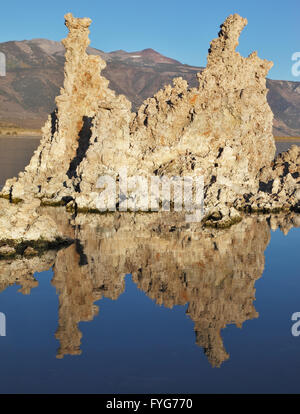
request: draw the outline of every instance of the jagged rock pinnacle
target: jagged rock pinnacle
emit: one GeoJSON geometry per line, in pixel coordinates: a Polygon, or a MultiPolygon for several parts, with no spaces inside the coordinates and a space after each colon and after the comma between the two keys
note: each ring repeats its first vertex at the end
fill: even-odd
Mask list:
{"type": "MultiPolygon", "coordinates": [[[[86,49],[89,44],[89,34],[90,18],[76,19],[69,12],[65,17],[69,33],[63,43],[66,49],[65,75],[64,86],[56,99],[57,109],[49,118],[43,130],[43,138],[29,165],[19,177],[7,181],[3,191],[3,195],[23,199],[29,195],[43,200],[50,204],[72,199],[80,208],[95,209],[99,192],[96,188],[97,179],[104,174],[116,176],[121,167],[127,167],[129,175],[190,176],[203,175],[205,184],[205,204],[212,214],[218,209],[220,217],[228,217],[237,205],[242,210],[245,197],[261,192],[259,173],[264,167],[270,168],[275,155],[275,146],[272,130],[273,114],[267,102],[266,76],[273,63],[260,59],[255,51],[247,57],[242,57],[236,50],[240,33],[248,21],[237,14],[230,15],[222,25],[218,37],[211,42],[206,67],[198,76],[199,88],[189,89],[187,82],[180,78],[173,79],[173,86],[168,85],[143,103],[136,114],[131,112],[131,104],[123,95],[117,96],[108,86],[108,81],[100,74],[106,63],[98,56],[87,55],[86,49]]],[[[299,187],[299,183],[293,175],[294,182],[289,182],[289,193],[299,187]]],[[[294,209],[298,201],[292,198],[284,201],[294,209]]],[[[265,192],[265,204],[272,208],[272,201],[265,192]]],[[[299,170],[298,160],[295,168],[299,170]]]]}

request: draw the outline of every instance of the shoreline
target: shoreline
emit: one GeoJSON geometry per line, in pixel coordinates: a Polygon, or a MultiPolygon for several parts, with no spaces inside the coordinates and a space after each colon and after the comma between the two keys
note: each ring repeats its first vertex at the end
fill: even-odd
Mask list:
{"type": "MultiPolygon", "coordinates": [[[[4,135],[0,134],[0,139],[12,139],[10,138],[17,139],[15,138],[24,139],[40,139],[42,138],[42,134],[37,134],[31,133],[33,134],[26,134],[8,135],[4,135]]],[[[275,142],[300,142],[300,137],[277,137],[275,136],[274,138],[275,142]]]]}
{"type": "MultiPolygon", "coordinates": [[[[21,135],[0,135],[0,139],[39,139],[39,141],[42,137],[42,135],[33,135],[35,134],[29,135],[23,135],[19,134],[21,135]]],[[[300,138],[299,139],[300,141],[300,138]]]]}
{"type": "Polygon", "coordinates": [[[300,142],[300,137],[274,137],[275,142],[300,142]]]}

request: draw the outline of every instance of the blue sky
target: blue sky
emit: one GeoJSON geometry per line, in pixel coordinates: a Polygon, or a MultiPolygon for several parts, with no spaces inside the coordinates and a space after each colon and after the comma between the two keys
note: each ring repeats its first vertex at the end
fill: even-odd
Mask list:
{"type": "Polygon", "coordinates": [[[291,70],[293,64],[291,57],[294,52],[300,51],[299,21],[300,2],[295,0],[276,1],[272,0],[249,1],[243,0],[218,0],[210,1],[192,0],[188,1],[170,0],[152,0],[148,2],[133,0],[97,0],[72,1],[54,0],[47,2],[32,0],[21,1],[12,0],[1,2],[0,42],[38,38],[46,38],[59,41],[67,35],[63,17],[66,12],[71,12],[77,17],[90,17],[93,21],[91,28],[91,46],[106,51],[118,50],[135,51],[151,47],[165,55],[191,65],[204,66],[210,41],[217,36],[219,26],[229,14],[238,13],[248,19],[248,25],[242,33],[238,50],[244,57],[254,50],[258,51],[259,56],[273,61],[274,65],[269,74],[269,78],[300,81],[300,77],[293,76],[291,70]]]}

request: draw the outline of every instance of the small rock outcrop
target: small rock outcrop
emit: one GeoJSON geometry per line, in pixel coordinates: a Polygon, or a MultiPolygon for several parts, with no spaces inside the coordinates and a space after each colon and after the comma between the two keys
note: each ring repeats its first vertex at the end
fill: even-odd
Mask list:
{"type": "Polygon", "coordinates": [[[291,208],[296,212],[300,213],[300,146],[293,145],[289,150],[278,155],[276,159],[272,162],[270,167],[268,166],[263,168],[258,175],[259,181],[259,191],[249,199],[248,204],[249,210],[260,211],[290,210],[291,208]]]}
{"type": "Polygon", "coordinates": [[[0,259],[18,256],[33,256],[37,255],[42,251],[50,249],[56,249],[71,242],[72,241],[59,230],[55,220],[40,209],[40,201],[35,199],[16,204],[12,204],[7,200],[0,198],[0,259]]]}
{"type": "Polygon", "coordinates": [[[259,58],[255,52],[244,58],[236,50],[240,33],[248,21],[238,15],[230,15],[222,25],[218,37],[211,42],[206,67],[198,76],[199,87],[190,89],[182,78],[178,78],[143,103],[137,113],[131,113],[131,103],[122,95],[118,96],[108,87],[108,81],[100,74],[106,63],[98,56],[87,55],[90,19],[76,19],[69,13],[65,17],[69,33],[63,43],[66,49],[65,77],[64,86],[56,100],[57,109],[49,118],[43,130],[43,138],[29,165],[18,177],[8,180],[2,192],[3,196],[22,199],[32,197],[41,199],[44,204],[66,204],[71,201],[77,209],[97,210],[97,200],[102,190],[96,184],[99,177],[105,174],[114,177],[117,181],[120,169],[125,166],[129,176],[160,177],[187,176],[204,178],[204,202],[207,214],[206,221],[220,227],[240,220],[240,214],[237,210],[249,209],[249,202],[257,203],[262,196],[264,203],[297,210],[298,200],[298,181],[299,165],[298,160],[291,174],[280,178],[280,157],[272,164],[275,154],[275,146],[272,130],[273,115],[267,101],[266,76],[273,63],[259,58]],[[271,179],[279,188],[278,204],[269,189],[271,179]]]}

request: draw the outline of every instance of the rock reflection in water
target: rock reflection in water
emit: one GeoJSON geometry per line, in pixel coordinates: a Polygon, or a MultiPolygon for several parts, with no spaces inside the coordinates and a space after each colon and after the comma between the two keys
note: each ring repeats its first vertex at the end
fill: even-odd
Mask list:
{"type": "Polygon", "coordinates": [[[49,251],[41,257],[35,257],[18,259],[2,260],[0,262],[0,293],[6,289],[11,286],[16,285],[20,286],[19,292],[26,294],[30,294],[32,289],[38,287],[38,281],[34,278],[34,273],[38,272],[42,272],[48,270],[52,266],[55,261],[56,253],[55,251],[49,251]]]}
{"type": "Polygon", "coordinates": [[[188,304],[187,313],[194,323],[196,342],[204,351],[212,366],[219,366],[230,357],[223,345],[221,331],[229,324],[235,324],[240,328],[245,321],[258,317],[253,304],[255,297],[255,281],[262,276],[264,268],[264,252],[270,240],[270,226],[273,230],[278,226],[286,233],[291,227],[300,225],[296,216],[281,217],[252,216],[226,230],[204,229],[198,224],[187,224],[180,219],[169,221],[167,215],[147,214],[78,215],[72,222],[64,210],[48,208],[50,212],[62,230],[75,240],[73,245],[57,252],[48,252],[41,257],[28,258],[0,261],[0,287],[1,291],[14,284],[21,284],[21,292],[25,294],[38,285],[33,274],[53,267],[54,275],[52,282],[59,297],[59,319],[56,337],[61,343],[56,356],[61,359],[66,355],[77,355],[81,353],[80,347],[82,335],[77,325],[81,322],[93,320],[98,311],[95,302],[104,297],[116,300],[125,289],[124,274],[132,273],[132,279],[141,290],[158,304],[170,308],[176,305],[188,304]]]}

